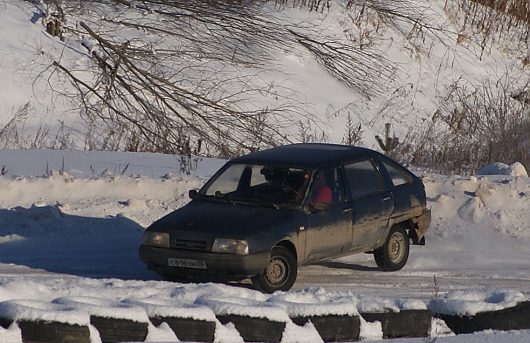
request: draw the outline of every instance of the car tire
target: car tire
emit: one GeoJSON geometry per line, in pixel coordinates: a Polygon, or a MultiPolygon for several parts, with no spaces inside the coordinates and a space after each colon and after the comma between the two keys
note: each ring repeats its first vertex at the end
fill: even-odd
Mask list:
{"type": "Polygon", "coordinates": [[[252,278],[252,283],[255,288],[265,293],[273,293],[276,291],[288,291],[295,283],[297,276],[297,263],[296,258],[291,251],[284,247],[280,246],[276,246],[272,250],[268,266],[266,268],[262,273],[257,275],[252,278]]]}
{"type": "Polygon", "coordinates": [[[408,259],[410,247],[409,237],[405,229],[400,226],[393,226],[391,229],[383,246],[374,251],[375,262],[380,269],[386,271],[396,271],[402,269],[405,265],[408,259]]]}

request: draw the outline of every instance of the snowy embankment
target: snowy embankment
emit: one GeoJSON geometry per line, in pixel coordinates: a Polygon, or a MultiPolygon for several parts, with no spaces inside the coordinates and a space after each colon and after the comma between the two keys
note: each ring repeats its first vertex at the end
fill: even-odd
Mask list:
{"type": "Polygon", "coordinates": [[[426,308],[433,297],[432,275],[437,275],[440,281],[438,297],[443,300],[443,311],[461,314],[507,307],[530,298],[530,282],[527,269],[530,263],[530,178],[522,176],[444,176],[429,174],[422,175],[434,216],[425,247],[414,247],[405,270],[395,273],[365,272],[372,269],[373,262],[364,255],[341,259],[339,271],[324,264],[300,269],[300,279],[293,292],[269,296],[254,291],[223,285],[183,285],[159,281],[156,275],[146,270],[136,255],[143,229],[153,221],[187,202],[187,190],[200,186],[223,161],[199,160],[197,170],[190,176],[167,173],[178,169],[173,157],[151,154],[89,153],[17,151],[0,153],[0,159],[7,172],[0,179],[0,308],[23,317],[52,316],[84,320],[87,311],[110,315],[122,313],[124,308],[136,308],[138,319],[153,311],[167,314],[172,309],[162,304],[178,305],[193,317],[224,313],[248,313],[284,321],[291,315],[327,312],[352,314],[367,311],[426,308]],[[304,275],[316,272],[332,280],[328,287],[307,288],[313,285],[304,275]],[[367,294],[348,281],[350,277],[360,277],[370,284],[372,291],[367,294]],[[418,275],[424,277],[416,285],[418,275]],[[377,284],[382,276],[384,285],[377,284]]]}

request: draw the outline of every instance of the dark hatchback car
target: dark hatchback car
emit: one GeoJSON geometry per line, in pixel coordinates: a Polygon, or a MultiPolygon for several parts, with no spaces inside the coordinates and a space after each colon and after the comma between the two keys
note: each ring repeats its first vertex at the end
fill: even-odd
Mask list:
{"type": "Polygon", "coordinates": [[[329,144],[292,144],[249,154],[229,161],[198,191],[190,191],[191,202],[155,222],[146,230],[140,250],[140,256],[150,269],[169,279],[236,280],[251,278],[254,286],[265,292],[290,289],[296,280],[298,266],[362,252],[373,253],[378,267],[384,271],[400,270],[407,262],[410,244],[425,245],[424,235],[430,223],[430,210],[426,208],[426,194],[421,180],[396,162],[375,151],[364,148],[329,144]]]}

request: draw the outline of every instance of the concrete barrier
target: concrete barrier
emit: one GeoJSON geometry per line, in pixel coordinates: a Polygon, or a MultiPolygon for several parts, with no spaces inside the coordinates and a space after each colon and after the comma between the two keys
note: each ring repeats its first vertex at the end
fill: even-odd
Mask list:
{"type": "Polygon", "coordinates": [[[383,334],[383,338],[419,337],[426,337],[430,328],[432,317],[431,311],[426,310],[402,310],[399,312],[393,312],[391,311],[379,313],[361,313],[361,315],[366,321],[371,322],[379,321],[381,323],[383,334]]]}
{"type": "MultiPolygon", "coordinates": [[[[482,312],[472,316],[463,316],[440,314],[436,316],[444,320],[450,329],[457,334],[469,333],[486,330],[515,330],[530,329],[530,302],[526,301],[510,308],[496,311],[482,312]]],[[[380,321],[384,338],[417,337],[427,337],[431,321],[431,313],[426,310],[401,310],[400,312],[360,313],[367,322],[380,321]]],[[[90,331],[88,326],[68,324],[54,321],[17,319],[16,321],[21,331],[23,342],[52,342],[65,343],[69,342],[90,343],[90,331]]],[[[360,333],[360,320],[359,316],[337,315],[320,315],[318,316],[305,316],[291,318],[294,324],[302,326],[310,321],[325,342],[358,341],[360,333]]],[[[229,315],[217,315],[217,319],[223,324],[232,323],[245,342],[280,342],[286,326],[285,322],[262,318],[231,314],[229,315]]],[[[147,335],[148,324],[131,320],[101,317],[92,315],[89,321],[99,332],[102,342],[110,342],[144,341],[147,335]]],[[[156,326],[165,321],[181,341],[214,342],[216,323],[212,321],[173,317],[154,317],[148,319],[156,326]]],[[[0,326],[8,328],[15,319],[2,317],[0,313],[0,326]]]]}
{"type": "Polygon", "coordinates": [[[286,322],[273,321],[263,318],[243,316],[230,314],[231,315],[217,315],[218,320],[223,324],[233,323],[237,331],[238,331],[245,342],[280,342],[286,325],[286,322]]]}
{"type": "MultiPolygon", "coordinates": [[[[20,328],[23,342],[42,343],[47,343],[51,342],[58,343],[90,343],[90,332],[88,326],[74,325],[52,321],[43,321],[39,320],[35,321],[23,320],[17,320],[17,324],[20,328]]],[[[0,326],[7,328],[13,323],[12,319],[1,318],[0,321],[0,326]]]]}
{"type": "Polygon", "coordinates": [[[143,342],[147,335],[148,324],[125,319],[119,319],[96,316],[92,315],[90,318],[90,323],[98,330],[103,343],[110,343],[132,341],[139,342],[143,342]]]}
{"type": "Polygon", "coordinates": [[[530,302],[526,301],[518,304],[516,306],[497,311],[481,312],[473,316],[464,316],[440,314],[439,316],[455,334],[463,334],[486,330],[517,330],[530,329],[530,302]]]}
{"type": "Polygon", "coordinates": [[[196,320],[188,318],[168,317],[154,317],[150,319],[151,323],[157,326],[164,322],[168,324],[179,340],[193,342],[213,342],[215,334],[215,321],[196,320]]]}
{"type": "Polygon", "coordinates": [[[300,326],[305,325],[309,320],[312,323],[322,339],[326,342],[347,342],[356,341],[359,339],[360,331],[360,320],[358,316],[338,315],[324,315],[318,316],[297,317],[291,318],[294,323],[300,326]]]}

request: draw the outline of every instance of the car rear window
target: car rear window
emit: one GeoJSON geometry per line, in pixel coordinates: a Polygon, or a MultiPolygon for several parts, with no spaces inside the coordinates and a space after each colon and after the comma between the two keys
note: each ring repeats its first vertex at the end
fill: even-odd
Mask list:
{"type": "Polygon", "coordinates": [[[405,171],[384,161],[382,161],[382,163],[387,171],[394,186],[396,187],[401,185],[406,184],[412,183],[413,180],[411,176],[405,171]]]}

